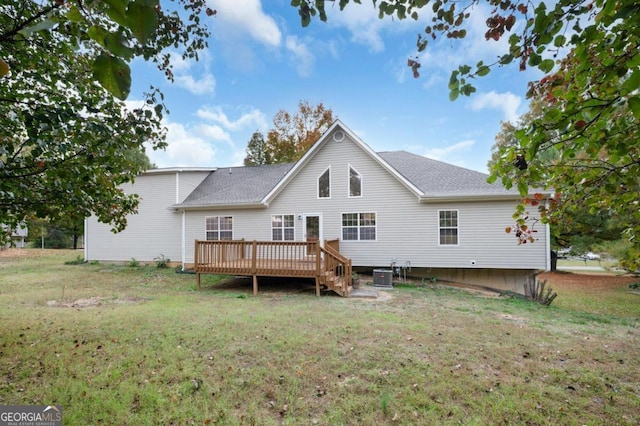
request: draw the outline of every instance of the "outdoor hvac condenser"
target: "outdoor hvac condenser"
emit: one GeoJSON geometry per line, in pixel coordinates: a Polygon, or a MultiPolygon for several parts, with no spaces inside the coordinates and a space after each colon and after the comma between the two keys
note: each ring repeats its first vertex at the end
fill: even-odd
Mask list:
{"type": "Polygon", "coordinates": [[[392,283],[393,273],[391,270],[377,269],[373,269],[373,285],[379,287],[392,287],[392,283]]]}

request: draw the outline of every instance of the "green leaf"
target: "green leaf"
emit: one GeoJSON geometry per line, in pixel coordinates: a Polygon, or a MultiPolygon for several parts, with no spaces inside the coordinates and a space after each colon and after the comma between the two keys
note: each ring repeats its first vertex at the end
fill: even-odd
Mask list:
{"type": "Polygon", "coordinates": [[[521,180],[517,183],[517,187],[520,194],[520,195],[524,197],[528,195],[528,186],[526,182],[521,180]]]}
{"type": "Polygon", "coordinates": [[[73,22],[80,22],[84,19],[78,7],[74,6],[72,6],[69,10],[69,11],[66,15],[69,20],[73,22]]]}
{"type": "Polygon", "coordinates": [[[105,39],[108,34],[108,31],[107,31],[101,27],[97,26],[91,26],[87,31],[88,36],[93,40],[99,44],[104,47],[106,47],[105,43],[105,39]]]}
{"type": "Polygon", "coordinates": [[[488,75],[490,73],[490,69],[488,66],[484,65],[480,67],[479,67],[476,73],[476,75],[480,76],[480,77],[488,75]]]}
{"type": "Polygon", "coordinates": [[[564,35],[560,34],[559,36],[558,34],[554,40],[554,46],[556,47],[560,47],[564,46],[566,42],[566,38],[564,35]]]}
{"type": "Polygon", "coordinates": [[[453,71],[450,77],[450,79],[448,84],[448,88],[451,90],[457,89],[459,86],[459,82],[457,77],[459,73],[458,71],[453,71]]]}
{"type": "Polygon", "coordinates": [[[456,88],[451,90],[449,96],[450,101],[454,101],[458,98],[459,94],[459,91],[457,87],[456,88]]]}
{"type": "Polygon", "coordinates": [[[120,32],[113,34],[110,33],[105,36],[104,41],[104,46],[114,55],[127,60],[131,59],[133,55],[133,50],[127,44],[127,40],[125,36],[121,30],[120,32]]]}
{"type": "Polygon", "coordinates": [[[626,90],[628,94],[636,90],[640,87],[640,70],[638,69],[637,69],[632,72],[626,80],[624,80],[623,85],[622,85],[625,91],[626,90]]]}
{"type": "Polygon", "coordinates": [[[636,119],[640,120],[640,97],[636,96],[628,99],[628,104],[633,114],[636,119]]]}
{"type": "Polygon", "coordinates": [[[127,0],[104,0],[104,3],[109,6],[105,9],[105,13],[113,20],[117,23],[123,26],[128,27],[126,12],[127,0]]]}
{"type": "Polygon", "coordinates": [[[396,6],[397,11],[397,15],[399,19],[405,19],[406,17],[406,6],[400,4],[396,6]]]}
{"type": "Polygon", "coordinates": [[[514,57],[514,55],[512,54],[506,54],[502,56],[499,61],[500,65],[505,65],[509,64],[513,61],[514,57]]]}
{"type": "Polygon", "coordinates": [[[128,97],[131,85],[131,78],[129,66],[121,59],[113,56],[102,53],[96,59],[93,64],[93,72],[94,76],[106,90],[119,99],[124,100],[128,97]]]}
{"type": "Polygon", "coordinates": [[[546,59],[542,61],[538,67],[539,69],[545,73],[549,73],[553,68],[555,64],[555,62],[551,59],[546,59]]]}
{"type": "Polygon", "coordinates": [[[534,53],[533,52],[529,58],[528,63],[531,66],[538,66],[542,61],[541,56],[537,54],[534,53]]]}
{"type": "Polygon", "coordinates": [[[143,0],[139,0],[131,3],[127,9],[127,25],[131,30],[140,43],[145,44],[154,34],[158,25],[158,15],[154,6],[149,6],[143,0]]]}

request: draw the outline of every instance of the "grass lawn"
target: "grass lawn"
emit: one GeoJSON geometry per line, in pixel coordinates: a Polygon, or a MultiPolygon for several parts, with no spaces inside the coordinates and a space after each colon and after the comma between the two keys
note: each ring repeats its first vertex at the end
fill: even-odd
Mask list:
{"type": "Polygon", "coordinates": [[[413,425],[417,424],[632,425],[640,424],[640,298],[624,283],[592,285],[586,290],[574,284],[563,286],[563,274],[549,275],[549,282],[560,295],[550,307],[437,285],[421,288],[404,287],[393,289],[377,300],[345,298],[334,295],[315,296],[313,285],[280,286],[262,283],[258,297],[252,296],[250,281],[232,283],[223,277],[203,276],[203,289],[195,292],[195,277],[149,266],[134,267],[94,264],[64,265],[79,253],[69,251],[11,250],[11,255],[0,255],[0,404],[62,405],[64,425],[184,425],[188,424],[257,425],[413,425]]]}

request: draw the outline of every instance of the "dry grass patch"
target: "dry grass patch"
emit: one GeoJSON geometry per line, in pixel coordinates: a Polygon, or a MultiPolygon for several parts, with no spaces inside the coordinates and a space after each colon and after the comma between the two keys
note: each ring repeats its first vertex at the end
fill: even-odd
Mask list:
{"type": "Polygon", "coordinates": [[[639,424],[640,418],[639,308],[631,303],[614,315],[559,306],[544,307],[513,299],[483,297],[460,290],[437,286],[395,289],[386,300],[375,302],[331,296],[316,297],[306,287],[265,282],[258,297],[251,296],[251,282],[223,281],[221,277],[203,277],[203,290],[195,291],[195,277],[149,267],[133,268],[98,265],[62,265],[76,253],[54,253],[18,260],[4,260],[0,286],[0,395],[1,403],[63,405],[66,424],[257,424],[261,425],[462,424],[528,424],[532,425],[639,424]],[[103,304],[85,309],[63,309],[47,306],[46,301],[61,299],[63,285],[66,301],[95,298],[103,304]],[[129,298],[144,299],[144,303],[105,303],[129,298]]]}

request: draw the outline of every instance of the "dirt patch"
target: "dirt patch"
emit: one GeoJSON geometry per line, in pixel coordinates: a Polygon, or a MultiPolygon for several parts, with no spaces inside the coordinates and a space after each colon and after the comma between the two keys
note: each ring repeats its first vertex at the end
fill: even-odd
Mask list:
{"type": "Polygon", "coordinates": [[[547,280],[552,285],[557,285],[568,289],[588,291],[597,291],[608,290],[623,287],[628,287],[629,284],[640,281],[640,278],[628,275],[589,274],[566,272],[547,272],[539,275],[539,280],[547,280]]]}
{"type": "Polygon", "coordinates": [[[2,248],[4,249],[0,249],[0,258],[8,258],[29,257],[31,253],[32,255],[31,251],[17,248],[2,248]]]}
{"type": "Polygon", "coordinates": [[[67,302],[52,300],[46,302],[46,305],[50,307],[66,308],[83,309],[99,307],[116,304],[116,305],[141,303],[145,301],[145,299],[134,297],[116,298],[92,297],[91,298],[79,299],[71,302],[67,302]]]}

